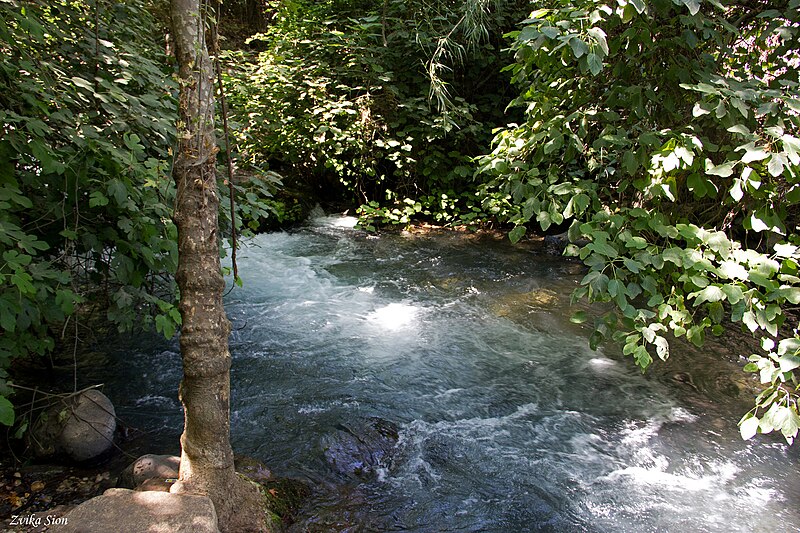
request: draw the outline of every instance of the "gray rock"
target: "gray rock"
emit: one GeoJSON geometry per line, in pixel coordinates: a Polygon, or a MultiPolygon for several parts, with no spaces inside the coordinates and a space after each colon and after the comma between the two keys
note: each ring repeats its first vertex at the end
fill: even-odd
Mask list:
{"type": "Polygon", "coordinates": [[[97,457],[109,449],[113,444],[113,439],[116,428],[116,419],[114,406],[106,396],[95,389],[84,392],[76,397],[70,413],[67,418],[59,440],[61,450],[72,459],[76,461],[84,461],[97,457]]]}
{"type": "Polygon", "coordinates": [[[108,489],[103,495],[91,499],[78,506],[63,517],[64,522],[57,527],[58,533],[106,533],[116,531],[128,533],[219,533],[216,513],[212,502],[208,497],[195,495],[180,495],[163,492],[137,492],[126,489],[108,489]]]}
{"type": "Polygon", "coordinates": [[[138,487],[146,481],[154,478],[162,480],[178,478],[180,463],[180,458],[176,456],[148,454],[139,458],[128,466],[121,474],[117,484],[120,487],[131,489],[138,487]]]}
{"type": "Polygon", "coordinates": [[[39,457],[46,457],[62,454],[75,461],[86,461],[97,457],[112,448],[116,423],[115,410],[109,399],[97,390],[91,389],[64,400],[44,411],[37,419],[28,435],[28,440],[35,454],[39,457]]]}

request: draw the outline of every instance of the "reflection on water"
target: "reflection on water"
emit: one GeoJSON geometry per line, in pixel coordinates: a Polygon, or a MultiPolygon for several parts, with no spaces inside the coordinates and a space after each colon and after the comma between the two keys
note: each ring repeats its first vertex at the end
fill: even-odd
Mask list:
{"type": "MultiPolygon", "coordinates": [[[[797,456],[774,438],[746,444],[739,439],[735,423],[750,399],[745,392],[735,401],[738,377],[705,351],[644,375],[612,348],[596,352],[587,349],[587,331],[569,322],[568,297],[581,275],[575,265],[533,250],[451,234],[423,236],[389,235],[377,238],[352,230],[352,219],[320,218],[301,231],[260,235],[240,255],[239,269],[245,285],[229,294],[226,305],[234,327],[230,345],[234,354],[232,432],[236,451],[265,460],[278,473],[311,479],[322,488],[299,519],[315,530],[433,531],[783,531],[799,529],[797,456]],[[401,429],[394,455],[372,478],[343,480],[326,464],[321,443],[342,425],[355,425],[371,416],[395,421],[401,429]]],[[[106,381],[122,416],[174,442],[183,422],[174,397],[181,371],[176,345],[138,338],[136,346],[127,346],[106,381]]]]}

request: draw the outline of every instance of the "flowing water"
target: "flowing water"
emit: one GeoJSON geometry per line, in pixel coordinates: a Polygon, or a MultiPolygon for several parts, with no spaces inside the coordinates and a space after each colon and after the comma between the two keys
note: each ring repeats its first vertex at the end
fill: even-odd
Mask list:
{"type": "MultiPolygon", "coordinates": [[[[240,254],[239,270],[244,283],[225,298],[232,324],[232,439],[236,451],[263,460],[279,474],[312,480],[318,489],[298,518],[297,530],[398,531],[438,532],[595,531],[800,531],[798,451],[769,436],[747,444],[739,438],[736,423],[751,398],[729,360],[707,351],[677,354],[673,367],[662,365],[644,376],[612,346],[593,353],[588,347],[588,330],[570,323],[569,295],[582,276],[579,266],[533,249],[458,234],[370,236],[351,229],[352,219],[327,216],[293,232],[259,235],[240,254]],[[390,420],[399,426],[399,440],[390,459],[364,479],[343,476],[326,463],[322,442],[342,426],[357,427],[372,416],[390,420]]],[[[174,444],[183,424],[175,392],[181,375],[176,343],[141,338],[118,345],[106,387],[122,417],[174,444]]]]}

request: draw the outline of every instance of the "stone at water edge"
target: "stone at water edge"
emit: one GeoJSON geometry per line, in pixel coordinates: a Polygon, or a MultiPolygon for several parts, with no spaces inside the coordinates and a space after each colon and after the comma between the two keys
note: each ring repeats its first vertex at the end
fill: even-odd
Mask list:
{"type": "Polygon", "coordinates": [[[38,458],[62,454],[75,461],[81,462],[96,458],[112,448],[116,422],[115,410],[112,403],[106,396],[96,389],[90,389],[68,398],[45,410],[34,423],[27,438],[38,458]]]}
{"type": "Polygon", "coordinates": [[[212,502],[208,497],[193,495],[181,495],[164,492],[137,492],[126,489],[115,488],[107,490],[103,495],[91,499],[78,506],[63,517],[64,523],[55,529],[60,533],[105,533],[114,532],[137,533],[219,533],[216,513],[212,502]]]}
{"type": "Polygon", "coordinates": [[[95,458],[111,448],[116,427],[116,419],[114,407],[110,400],[99,391],[93,389],[84,392],[76,398],[70,415],[67,419],[60,437],[60,447],[71,458],[76,461],[83,461],[95,458]]]}
{"type": "Polygon", "coordinates": [[[146,481],[154,478],[162,480],[179,478],[180,458],[176,456],[164,455],[148,454],[140,457],[128,466],[120,475],[117,485],[119,487],[131,489],[137,488],[146,481]]]}

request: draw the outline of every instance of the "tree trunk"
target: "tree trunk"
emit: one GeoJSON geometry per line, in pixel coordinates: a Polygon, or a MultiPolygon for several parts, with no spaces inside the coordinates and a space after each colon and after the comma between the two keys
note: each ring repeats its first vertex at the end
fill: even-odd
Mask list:
{"type": "Polygon", "coordinates": [[[221,531],[267,531],[266,508],[257,488],[236,475],[229,437],[230,427],[229,409],[231,356],[228,347],[230,327],[222,302],[224,286],[219,255],[218,212],[219,203],[215,172],[217,148],[214,129],[213,68],[207,52],[204,20],[199,11],[199,0],[171,0],[171,18],[179,70],[180,88],[178,147],[173,170],[177,189],[174,218],[178,231],[178,266],[176,278],[179,287],[182,322],[180,341],[184,374],[179,393],[185,414],[185,428],[181,440],[182,450],[179,481],[173,485],[172,492],[206,494],[214,501],[221,531]]]}

